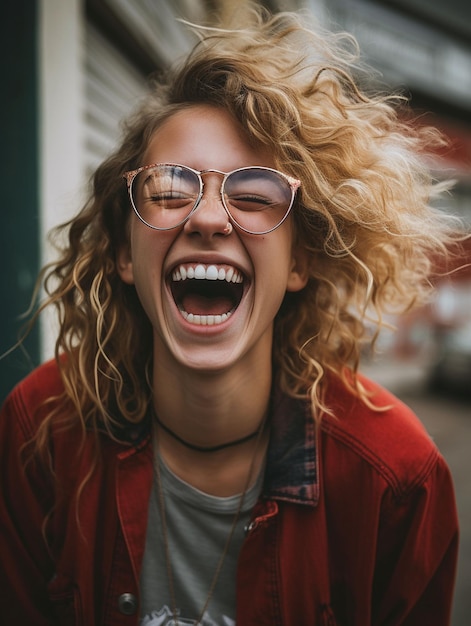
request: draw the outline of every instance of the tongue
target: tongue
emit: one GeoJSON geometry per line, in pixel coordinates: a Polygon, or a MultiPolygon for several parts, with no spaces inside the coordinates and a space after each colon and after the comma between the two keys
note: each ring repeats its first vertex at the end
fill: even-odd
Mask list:
{"type": "Polygon", "coordinates": [[[209,298],[199,294],[192,293],[185,295],[182,301],[183,307],[186,312],[196,315],[221,315],[232,310],[233,306],[233,301],[227,297],[213,297],[209,298]]]}

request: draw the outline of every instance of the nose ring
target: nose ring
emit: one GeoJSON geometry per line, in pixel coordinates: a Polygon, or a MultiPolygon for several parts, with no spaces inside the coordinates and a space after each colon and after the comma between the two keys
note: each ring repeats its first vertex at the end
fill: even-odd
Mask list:
{"type": "Polygon", "coordinates": [[[227,224],[223,231],[223,232],[225,235],[229,235],[231,234],[233,230],[233,226],[232,226],[231,222],[227,222],[227,224]]]}

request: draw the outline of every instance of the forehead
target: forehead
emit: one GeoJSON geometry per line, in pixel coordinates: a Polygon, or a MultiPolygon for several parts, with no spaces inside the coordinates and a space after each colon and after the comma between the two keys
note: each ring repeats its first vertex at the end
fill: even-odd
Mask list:
{"type": "Polygon", "coordinates": [[[208,105],[196,105],[179,111],[170,116],[154,133],[144,155],[144,164],[168,162],[183,164],[199,170],[210,169],[219,169],[225,171],[253,165],[260,165],[268,167],[275,167],[274,160],[268,149],[251,140],[247,133],[228,111],[208,105]]]}

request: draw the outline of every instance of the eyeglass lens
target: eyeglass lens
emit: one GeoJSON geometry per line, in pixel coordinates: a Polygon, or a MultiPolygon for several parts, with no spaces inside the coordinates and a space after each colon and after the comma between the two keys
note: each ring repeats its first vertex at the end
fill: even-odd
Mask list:
{"type": "MultiPolygon", "coordinates": [[[[237,170],[229,174],[224,180],[222,191],[222,202],[234,221],[243,229],[253,233],[264,233],[277,227],[284,219],[291,206],[294,194],[287,180],[280,174],[272,170],[256,167],[237,170]]],[[[140,218],[150,226],[159,229],[170,229],[182,224],[200,200],[203,190],[202,178],[196,172],[182,166],[164,164],[145,169],[135,176],[131,186],[131,196],[134,207],[140,218]]]]}

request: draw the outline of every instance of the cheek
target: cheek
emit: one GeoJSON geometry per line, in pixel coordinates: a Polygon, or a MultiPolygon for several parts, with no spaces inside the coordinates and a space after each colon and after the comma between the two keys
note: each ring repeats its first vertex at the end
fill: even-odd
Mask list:
{"type": "Polygon", "coordinates": [[[140,298],[151,295],[145,293],[150,289],[154,289],[160,285],[160,280],[167,247],[161,233],[149,229],[144,225],[140,226],[132,225],[130,236],[130,252],[132,260],[133,274],[134,282],[138,291],[140,298]]]}
{"type": "Polygon", "coordinates": [[[157,264],[161,267],[166,255],[176,236],[175,231],[167,231],[165,232],[153,230],[144,224],[136,217],[131,222],[129,239],[132,258],[135,265],[138,264],[141,269],[151,263],[154,268],[157,264]]]}
{"type": "Polygon", "coordinates": [[[270,245],[262,246],[258,247],[256,260],[252,256],[255,266],[255,277],[258,284],[263,290],[267,298],[273,298],[278,299],[283,296],[286,290],[291,263],[291,247],[287,245],[284,241],[279,242],[270,242],[270,245]]]}
{"type": "Polygon", "coordinates": [[[162,304],[162,294],[165,287],[165,274],[166,260],[169,253],[173,249],[181,231],[177,229],[168,231],[160,231],[152,230],[136,218],[131,224],[130,233],[130,243],[133,266],[133,273],[134,281],[139,298],[149,315],[150,310],[161,310],[162,304]]]}

